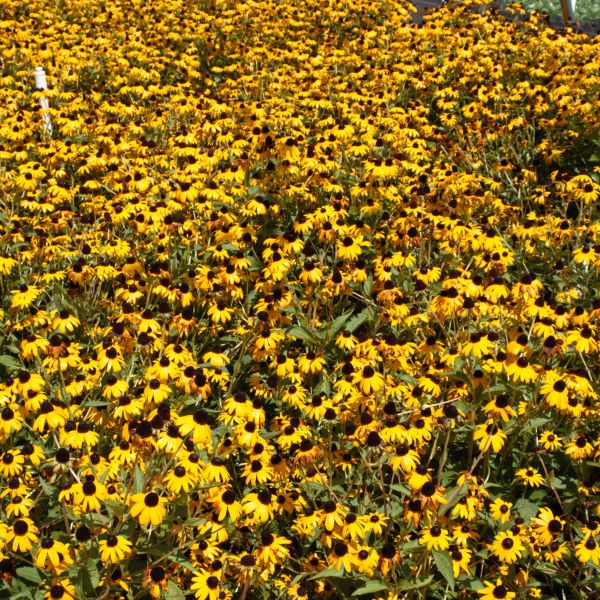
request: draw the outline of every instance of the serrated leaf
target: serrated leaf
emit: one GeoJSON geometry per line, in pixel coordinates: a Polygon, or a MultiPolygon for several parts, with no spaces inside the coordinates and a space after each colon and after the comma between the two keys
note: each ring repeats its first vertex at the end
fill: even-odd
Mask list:
{"type": "Polygon", "coordinates": [[[343,314],[332,321],[330,325],[326,330],[326,335],[328,340],[334,339],[333,338],[350,317],[353,314],[350,312],[343,314]]]}
{"type": "Polygon", "coordinates": [[[372,580],[367,582],[364,586],[354,591],[351,596],[355,597],[360,596],[368,594],[380,592],[389,589],[388,586],[381,582],[372,580]]]}
{"type": "Polygon", "coordinates": [[[452,561],[448,553],[433,550],[432,554],[433,560],[438,570],[446,580],[453,591],[454,591],[455,582],[454,578],[452,561]]]}
{"type": "Polygon", "coordinates": [[[89,558],[86,564],[86,569],[90,578],[91,583],[94,588],[97,588],[100,582],[100,575],[97,563],[95,559],[89,558]]]}
{"type": "Polygon", "coordinates": [[[50,484],[41,477],[40,477],[38,481],[42,490],[46,496],[52,497],[52,496],[55,491],[55,487],[50,484]]]}
{"type": "Polygon", "coordinates": [[[360,326],[371,318],[373,314],[373,310],[370,308],[366,308],[360,312],[350,319],[347,323],[345,329],[351,333],[354,333],[360,326]]]}
{"type": "Polygon", "coordinates": [[[37,568],[33,567],[25,566],[16,569],[16,573],[19,578],[37,584],[41,583],[42,579],[39,572],[37,568]]]}

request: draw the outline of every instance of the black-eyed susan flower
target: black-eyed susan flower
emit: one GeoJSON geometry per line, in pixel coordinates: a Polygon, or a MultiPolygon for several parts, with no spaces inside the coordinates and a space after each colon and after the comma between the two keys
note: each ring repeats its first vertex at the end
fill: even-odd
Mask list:
{"type": "Polygon", "coordinates": [[[483,408],[484,412],[492,416],[499,416],[504,422],[508,422],[512,417],[516,417],[517,413],[510,405],[510,399],[508,394],[499,394],[494,400],[490,400],[483,408]]]}
{"type": "Polygon", "coordinates": [[[542,507],[537,516],[531,519],[531,527],[538,538],[541,545],[546,546],[550,545],[563,531],[565,526],[565,521],[555,516],[551,510],[546,507],[542,507]]]}
{"type": "Polygon", "coordinates": [[[114,564],[118,564],[131,552],[131,543],[125,537],[118,535],[110,534],[99,541],[99,551],[101,559],[106,562],[110,561],[114,564]]]}
{"type": "Polygon", "coordinates": [[[473,434],[473,439],[478,441],[480,449],[485,452],[491,448],[493,452],[499,452],[502,448],[507,438],[506,434],[502,430],[497,424],[490,420],[486,423],[477,426],[473,434]]]}
{"type": "Polygon", "coordinates": [[[481,600],[512,600],[516,597],[516,593],[511,591],[507,586],[502,583],[501,579],[498,579],[495,584],[490,582],[484,582],[484,587],[478,590],[477,591],[481,600]]]}
{"type": "Polygon", "coordinates": [[[76,596],[75,585],[67,579],[59,579],[51,582],[48,586],[44,595],[44,600],[75,600],[76,596]]]}
{"type": "Polygon", "coordinates": [[[167,512],[165,499],[161,497],[158,493],[152,491],[147,493],[138,493],[131,496],[131,507],[130,512],[132,516],[136,518],[141,525],[151,525],[156,527],[161,524],[167,512]]]}
{"type": "Polygon", "coordinates": [[[512,503],[505,501],[500,498],[498,498],[491,503],[489,508],[492,518],[496,521],[501,523],[505,523],[509,521],[511,517],[511,513],[512,503]]]}
{"type": "Polygon", "coordinates": [[[425,546],[429,550],[434,550],[443,551],[449,548],[451,539],[446,529],[438,525],[431,526],[425,527],[419,532],[419,543],[425,546]]]}
{"type": "Polygon", "coordinates": [[[317,355],[315,352],[309,351],[298,359],[298,366],[301,372],[305,374],[316,374],[322,371],[326,364],[326,360],[322,357],[317,355]]]}
{"type": "Polygon", "coordinates": [[[234,491],[228,488],[224,489],[216,488],[211,494],[211,501],[217,514],[217,518],[221,521],[228,517],[235,523],[243,515],[244,511],[243,507],[236,499],[234,491]]]}
{"type": "Polygon", "coordinates": [[[41,295],[44,291],[42,289],[33,285],[22,284],[18,289],[12,291],[13,296],[10,307],[14,308],[21,309],[27,308],[33,304],[41,295]]]}
{"type": "Polygon", "coordinates": [[[600,546],[593,537],[587,537],[579,541],[575,546],[575,554],[578,560],[583,564],[590,562],[596,565],[600,565],[600,546]]]}
{"type": "Polygon", "coordinates": [[[385,383],[382,374],[377,371],[371,366],[367,364],[361,371],[357,371],[353,376],[353,383],[358,386],[362,393],[367,394],[376,393],[382,389],[385,383]]]}
{"type": "Polygon", "coordinates": [[[354,556],[356,548],[353,544],[349,544],[342,540],[335,540],[334,538],[332,545],[331,551],[328,557],[328,563],[334,568],[339,569],[344,572],[349,573],[354,569],[354,563],[355,561],[354,556]]]}
{"type": "Polygon", "coordinates": [[[212,574],[208,571],[203,570],[195,573],[192,578],[192,583],[189,589],[194,593],[196,600],[219,600],[221,591],[221,579],[216,575],[212,574]]]}
{"type": "Polygon", "coordinates": [[[562,447],[562,438],[557,435],[551,431],[544,431],[540,436],[540,443],[546,450],[553,451],[558,449],[562,447]]]}
{"type": "Polygon", "coordinates": [[[40,545],[35,554],[35,564],[40,569],[48,569],[52,568],[56,569],[62,563],[64,563],[65,559],[72,561],[69,547],[64,543],[49,537],[45,537],[40,541],[40,545]]]}
{"type": "Polygon", "coordinates": [[[519,536],[512,533],[512,531],[508,531],[506,532],[501,532],[495,537],[491,547],[493,554],[502,562],[511,564],[522,556],[524,549],[522,542],[519,536]]]}
{"type": "Polygon", "coordinates": [[[25,460],[25,458],[20,451],[14,450],[16,451],[8,451],[3,453],[0,458],[0,472],[5,478],[17,476],[23,471],[25,460]]]}
{"type": "Polygon", "coordinates": [[[11,524],[8,529],[6,534],[5,541],[6,545],[12,549],[12,551],[22,553],[29,552],[38,541],[37,529],[34,523],[31,519],[26,517],[18,519],[11,524]]]}
{"type": "Polygon", "coordinates": [[[174,469],[166,474],[163,481],[171,493],[178,494],[182,491],[186,493],[194,486],[194,478],[183,465],[178,465],[173,468],[174,469]]]}
{"type": "Polygon", "coordinates": [[[468,575],[470,575],[470,569],[469,567],[472,555],[471,551],[465,547],[456,547],[451,545],[449,548],[449,553],[452,560],[453,575],[456,578],[460,577],[461,573],[468,575]]]}
{"type": "Polygon", "coordinates": [[[88,512],[100,510],[102,506],[102,502],[106,499],[107,495],[106,487],[99,481],[95,479],[94,475],[88,475],[82,483],[75,484],[73,492],[74,496],[74,503],[84,512],[88,512]]]}
{"type": "Polygon", "coordinates": [[[536,380],[538,376],[536,371],[533,366],[526,357],[522,356],[515,361],[511,363],[506,367],[506,371],[509,377],[515,381],[518,382],[530,383],[536,380]]]}

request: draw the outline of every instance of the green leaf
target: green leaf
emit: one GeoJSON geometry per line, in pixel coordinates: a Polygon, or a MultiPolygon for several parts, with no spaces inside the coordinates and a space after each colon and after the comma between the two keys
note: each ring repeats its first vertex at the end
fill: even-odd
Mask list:
{"type": "Polygon", "coordinates": [[[165,600],[185,600],[185,596],[183,592],[176,584],[169,580],[167,589],[164,596],[165,600]]]}
{"type": "Polygon", "coordinates": [[[108,403],[106,401],[96,400],[93,400],[85,402],[85,407],[107,407],[108,403]]]}
{"type": "Polygon", "coordinates": [[[19,600],[24,599],[31,600],[33,597],[31,590],[23,591],[16,593],[14,591],[4,590],[0,590],[0,599],[5,600],[3,599],[12,600],[19,600]]]}
{"type": "Polygon", "coordinates": [[[14,357],[9,355],[2,355],[0,358],[0,365],[5,367],[8,369],[20,369],[21,365],[18,360],[14,357]]]}
{"type": "Polygon", "coordinates": [[[134,493],[142,493],[144,486],[144,477],[139,465],[135,464],[134,473],[133,475],[134,479],[134,493]]]}
{"type": "Polygon", "coordinates": [[[97,563],[95,559],[89,558],[86,564],[86,569],[88,573],[91,583],[94,588],[97,588],[100,583],[100,575],[97,563]]]}
{"type": "Polygon", "coordinates": [[[309,343],[314,343],[315,339],[314,335],[309,332],[309,331],[302,327],[296,326],[287,331],[287,335],[297,338],[309,343]]]}
{"type": "Polygon", "coordinates": [[[119,516],[123,516],[124,512],[125,512],[126,508],[122,503],[112,500],[104,500],[104,504],[114,515],[119,516]]]}
{"type": "Polygon", "coordinates": [[[439,572],[441,573],[448,583],[452,591],[454,591],[455,582],[454,578],[452,561],[450,557],[447,552],[434,551],[432,552],[433,560],[439,572]]]}
{"type": "Polygon", "coordinates": [[[382,582],[373,580],[367,582],[364,586],[358,589],[352,593],[352,597],[379,592],[390,589],[382,582]]]}
{"type": "Polygon", "coordinates": [[[308,578],[309,580],[322,579],[329,577],[343,577],[344,575],[343,570],[332,567],[323,570],[308,578]]]}
{"type": "Polygon", "coordinates": [[[82,567],[78,572],[76,580],[76,585],[80,590],[83,597],[89,596],[93,596],[95,593],[95,587],[92,582],[90,575],[85,567],[82,567]]]}
{"type": "Polygon", "coordinates": [[[393,484],[389,486],[391,490],[399,492],[404,495],[409,497],[412,493],[409,487],[403,484],[393,484]]]}
{"type": "Polygon", "coordinates": [[[26,566],[16,569],[17,576],[22,579],[38,584],[41,583],[42,579],[39,572],[37,568],[26,566]]]}
{"type": "Polygon", "coordinates": [[[530,520],[535,517],[539,510],[538,506],[529,500],[524,498],[521,498],[515,502],[514,507],[526,522],[530,520]]]}
{"type": "Polygon", "coordinates": [[[485,393],[492,394],[497,394],[502,393],[506,391],[506,385],[502,384],[497,384],[485,389],[485,393]]]}
{"type": "Polygon", "coordinates": [[[373,309],[369,307],[363,310],[350,319],[346,325],[345,329],[351,333],[354,333],[361,325],[373,317],[373,309]]]}
{"type": "Polygon", "coordinates": [[[350,312],[343,314],[332,321],[326,331],[327,339],[332,340],[337,333],[342,327],[350,317],[353,314],[350,312]]]}
{"type": "Polygon", "coordinates": [[[331,393],[331,385],[328,379],[321,379],[317,384],[314,389],[314,393],[317,394],[323,392],[327,395],[331,393]]]}
{"type": "Polygon", "coordinates": [[[46,496],[52,497],[54,493],[56,488],[44,480],[42,476],[38,480],[39,484],[43,491],[46,496]]]}
{"type": "Polygon", "coordinates": [[[523,431],[529,431],[535,428],[543,426],[547,424],[551,420],[546,417],[535,417],[537,418],[530,419],[525,426],[523,431]]]}
{"type": "Polygon", "coordinates": [[[191,572],[197,571],[197,567],[182,556],[175,554],[171,555],[171,561],[181,566],[191,572]]]}
{"type": "Polygon", "coordinates": [[[428,577],[424,578],[418,578],[404,579],[400,581],[397,587],[398,591],[405,591],[417,589],[429,585],[433,581],[434,577],[433,575],[429,575],[428,577]]]}

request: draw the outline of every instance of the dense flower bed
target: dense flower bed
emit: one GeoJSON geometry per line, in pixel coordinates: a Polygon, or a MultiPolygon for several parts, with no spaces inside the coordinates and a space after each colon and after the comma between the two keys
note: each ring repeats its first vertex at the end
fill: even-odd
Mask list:
{"type": "Polygon", "coordinates": [[[535,15],[510,21],[457,4],[433,13],[420,28],[411,23],[411,5],[390,0],[190,2],[5,0],[0,6],[0,278],[1,294],[0,403],[0,597],[19,599],[149,598],[214,600],[264,598],[587,598],[600,584],[599,436],[600,198],[600,41],[547,29],[535,15]],[[48,92],[33,89],[33,67],[48,71],[48,92]],[[46,96],[53,130],[48,136],[39,97],[46,96]]]}

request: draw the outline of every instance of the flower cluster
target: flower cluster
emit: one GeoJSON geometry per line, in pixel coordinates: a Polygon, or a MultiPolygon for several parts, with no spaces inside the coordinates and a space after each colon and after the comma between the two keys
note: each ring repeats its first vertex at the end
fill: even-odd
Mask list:
{"type": "Polygon", "coordinates": [[[25,2],[10,0],[0,6],[0,382],[0,584],[12,599],[148,598],[214,600],[261,598],[504,598],[589,596],[600,584],[600,359],[600,41],[547,27],[540,16],[521,13],[511,22],[469,0],[431,13],[418,27],[405,0],[335,2],[258,0],[25,2]],[[34,90],[32,72],[40,64],[47,70],[49,90],[34,90]],[[52,133],[46,128],[39,97],[48,99],[52,133]]]}

